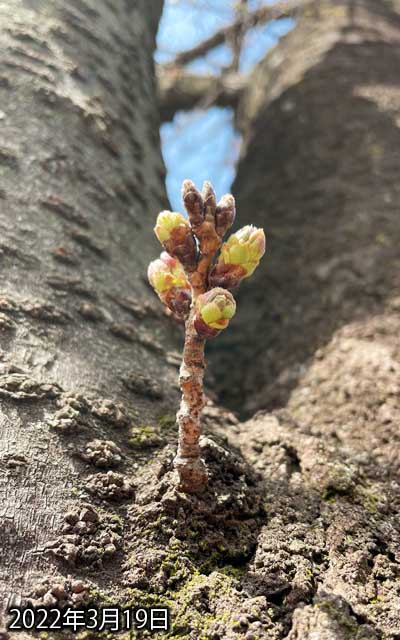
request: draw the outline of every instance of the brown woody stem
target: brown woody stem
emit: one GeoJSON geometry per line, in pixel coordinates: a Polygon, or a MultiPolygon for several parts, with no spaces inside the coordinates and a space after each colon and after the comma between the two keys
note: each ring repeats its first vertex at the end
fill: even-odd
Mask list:
{"type": "Polygon", "coordinates": [[[179,441],[177,454],[174,461],[174,466],[179,475],[179,487],[186,492],[191,493],[202,492],[208,480],[205,462],[201,459],[199,441],[201,433],[201,416],[204,405],[203,382],[205,365],[204,354],[205,340],[197,335],[194,326],[195,309],[193,305],[185,326],[185,341],[179,381],[182,394],[182,398],[180,408],[177,414],[177,420],[179,427],[179,441]]]}

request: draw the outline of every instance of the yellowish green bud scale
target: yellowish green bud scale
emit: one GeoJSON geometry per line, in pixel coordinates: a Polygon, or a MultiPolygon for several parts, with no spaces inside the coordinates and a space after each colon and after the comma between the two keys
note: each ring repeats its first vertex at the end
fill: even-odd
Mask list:
{"type": "Polygon", "coordinates": [[[188,227],[189,225],[187,221],[183,216],[183,215],[177,212],[166,211],[162,211],[157,218],[156,225],[154,231],[160,243],[166,242],[170,238],[172,230],[181,225],[188,227]]]}
{"type": "Polygon", "coordinates": [[[223,288],[215,288],[200,296],[196,302],[196,308],[195,327],[198,334],[202,337],[210,338],[218,335],[220,330],[226,328],[234,314],[236,309],[236,304],[231,294],[223,288]]]}
{"type": "Polygon", "coordinates": [[[177,259],[173,258],[168,253],[163,252],[160,257],[160,258],[151,262],[148,268],[148,278],[150,283],[158,294],[175,287],[189,288],[189,286],[184,269],[177,259]]]}

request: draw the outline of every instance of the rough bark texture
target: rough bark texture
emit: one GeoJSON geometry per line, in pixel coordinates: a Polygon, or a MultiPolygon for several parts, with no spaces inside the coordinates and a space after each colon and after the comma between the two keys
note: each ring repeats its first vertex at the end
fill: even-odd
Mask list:
{"type": "Polygon", "coordinates": [[[262,410],[238,429],[237,445],[265,479],[266,521],[259,531],[256,550],[239,583],[255,597],[265,598],[265,618],[250,637],[299,639],[400,638],[399,593],[400,558],[399,425],[400,318],[399,313],[399,111],[400,19],[396,3],[365,1],[355,3],[323,2],[307,13],[260,66],[237,119],[244,134],[243,154],[234,188],[239,218],[265,227],[269,252],[253,279],[243,285],[238,296],[238,312],[230,330],[214,343],[215,370],[226,401],[247,415],[262,410]]]}
{"type": "Polygon", "coordinates": [[[397,72],[399,57],[399,15],[385,2],[323,3],[308,8],[297,29],[286,37],[256,70],[251,87],[238,113],[238,123],[244,135],[243,158],[234,187],[240,219],[265,227],[270,253],[256,274],[240,291],[240,312],[235,320],[237,326],[213,346],[226,350],[226,361],[231,357],[228,347],[247,343],[249,348],[241,350],[240,367],[234,352],[236,381],[227,391],[235,404],[250,413],[257,409],[284,405],[314,352],[328,343],[336,330],[348,323],[382,311],[398,287],[398,244],[399,230],[397,212],[398,192],[398,109],[397,72]],[[267,338],[264,345],[257,339],[261,331],[267,338]],[[242,408],[242,392],[247,401],[242,408]]]}
{"type": "MultiPolygon", "coordinates": [[[[172,342],[158,308],[143,280],[149,258],[156,250],[150,239],[155,213],[165,204],[164,169],[160,154],[152,54],[161,0],[141,1],[74,0],[70,2],[13,0],[0,3],[1,46],[0,99],[1,114],[0,175],[1,294],[0,299],[1,355],[0,528],[0,601],[12,593],[26,593],[42,577],[57,573],[57,565],[44,547],[59,534],[68,505],[96,493],[96,476],[90,476],[96,467],[78,459],[92,439],[114,440],[122,449],[122,473],[132,477],[135,470],[135,454],[125,457],[131,427],[140,434],[141,425],[151,425],[177,401],[176,370],[167,351],[172,342]]],[[[109,583],[118,572],[118,559],[98,576],[98,582],[109,583]]],[[[82,564],[91,564],[96,558],[84,557],[83,548],[75,535],[82,564]]]]}

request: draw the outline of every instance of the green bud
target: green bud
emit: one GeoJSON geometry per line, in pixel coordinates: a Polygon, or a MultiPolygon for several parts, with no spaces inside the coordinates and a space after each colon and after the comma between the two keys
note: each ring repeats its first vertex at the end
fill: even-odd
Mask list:
{"type": "Polygon", "coordinates": [[[227,327],[230,319],[234,316],[236,309],[236,304],[232,295],[224,289],[220,288],[215,288],[199,296],[196,302],[196,313],[194,321],[195,328],[199,336],[206,338],[214,337],[223,329],[227,327]]]}
{"type": "Polygon", "coordinates": [[[157,237],[161,244],[162,244],[170,238],[173,230],[181,225],[189,226],[188,222],[183,216],[183,215],[177,212],[163,211],[159,213],[154,231],[157,237]]]}
{"type": "Polygon", "coordinates": [[[189,287],[185,272],[178,260],[168,255],[168,253],[163,252],[160,257],[160,258],[151,262],[148,268],[148,278],[150,283],[158,294],[174,287],[189,287]]]}
{"type": "Polygon", "coordinates": [[[154,230],[158,239],[170,255],[179,260],[185,269],[190,272],[195,271],[197,264],[197,246],[191,229],[188,221],[180,213],[167,211],[163,211],[158,216],[154,230]]]}
{"type": "Polygon", "coordinates": [[[230,264],[242,266],[247,274],[243,277],[248,277],[253,273],[265,251],[265,235],[263,229],[258,229],[252,225],[247,225],[231,236],[222,246],[220,260],[225,264],[230,264]]]}
{"type": "Polygon", "coordinates": [[[221,254],[217,263],[210,272],[209,279],[210,286],[220,286],[230,289],[239,285],[242,279],[249,277],[255,270],[265,252],[265,237],[263,229],[258,229],[252,225],[249,225],[244,227],[230,237],[223,245],[221,249],[221,254]]]}
{"type": "Polygon", "coordinates": [[[185,317],[189,312],[191,301],[191,293],[190,286],[187,280],[185,272],[179,261],[171,256],[167,253],[163,252],[159,259],[152,261],[148,268],[148,278],[150,283],[161,300],[179,317],[185,317]]]}

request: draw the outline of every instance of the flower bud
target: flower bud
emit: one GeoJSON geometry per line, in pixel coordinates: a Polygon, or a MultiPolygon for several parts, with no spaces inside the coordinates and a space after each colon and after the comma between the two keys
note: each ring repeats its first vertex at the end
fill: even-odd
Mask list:
{"type": "Polygon", "coordinates": [[[178,260],[172,257],[168,253],[163,252],[160,257],[160,258],[151,262],[148,268],[148,278],[150,283],[157,293],[161,293],[174,287],[189,287],[183,267],[178,260]]]}
{"type": "Polygon", "coordinates": [[[194,271],[197,264],[197,249],[195,240],[188,222],[180,213],[167,211],[163,211],[158,216],[154,230],[158,239],[170,255],[178,259],[185,268],[189,271],[194,271]]]}
{"type": "Polygon", "coordinates": [[[235,201],[234,197],[230,194],[225,194],[218,203],[215,214],[216,228],[219,237],[222,238],[226,232],[232,225],[235,219],[236,214],[235,201]]]}
{"type": "Polygon", "coordinates": [[[169,290],[160,295],[160,298],[164,303],[177,317],[181,319],[185,319],[189,315],[191,304],[192,299],[191,294],[191,290],[186,288],[177,288],[177,287],[169,290]]]}
{"type": "Polygon", "coordinates": [[[230,237],[223,245],[221,249],[221,254],[217,263],[210,272],[209,279],[210,286],[220,286],[230,289],[239,285],[241,280],[252,275],[265,251],[265,238],[264,231],[251,225],[244,227],[230,237]]]}
{"type": "Polygon", "coordinates": [[[185,180],[182,185],[182,197],[184,205],[188,213],[190,223],[195,231],[203,222],[204,220],[204,204],[203,197],[197,189],[193,182],[190,180],[185,180]]]}
{"type": "Polygon", "coordinates": [[[194,321],[194,326],[199,336],[205,338],[209,338],[218,335],[221,330],[226,328],[236,311],[236,304],[232,295],[224,289],[217,287],[199,296],[196,302],[196,313],[194,321]]]}
{"type": "Polygon", "coordinates": [[[215,222],[216,200],[216,196],[212,185],[209,181],[205,181],[203,185],[202,192],[202,196],[204,204],[204,219],[208,222],[215,226],[215,222]]]}
{"type": "Polygon", "coordinates": [[[157,237],[161,244],[162,244],[170,238],[173,230],[181,225],[188,226],[187,220],[183,216],[183,215],[177,212],[163,211],[159,213],[154,231],[157,237]]]}
{"type": "Polygon", "coordinates": [[[148,268],[148,278],[150,283],[159,297],[174,313],[180,317],[185,317],[188,313],[190,309],[191,299],[191,293],[190,286],[187,280],[185,272],[179,261],[171,256],[167,253],[163,251],[160,258],[151,262],[148,268]]]}

